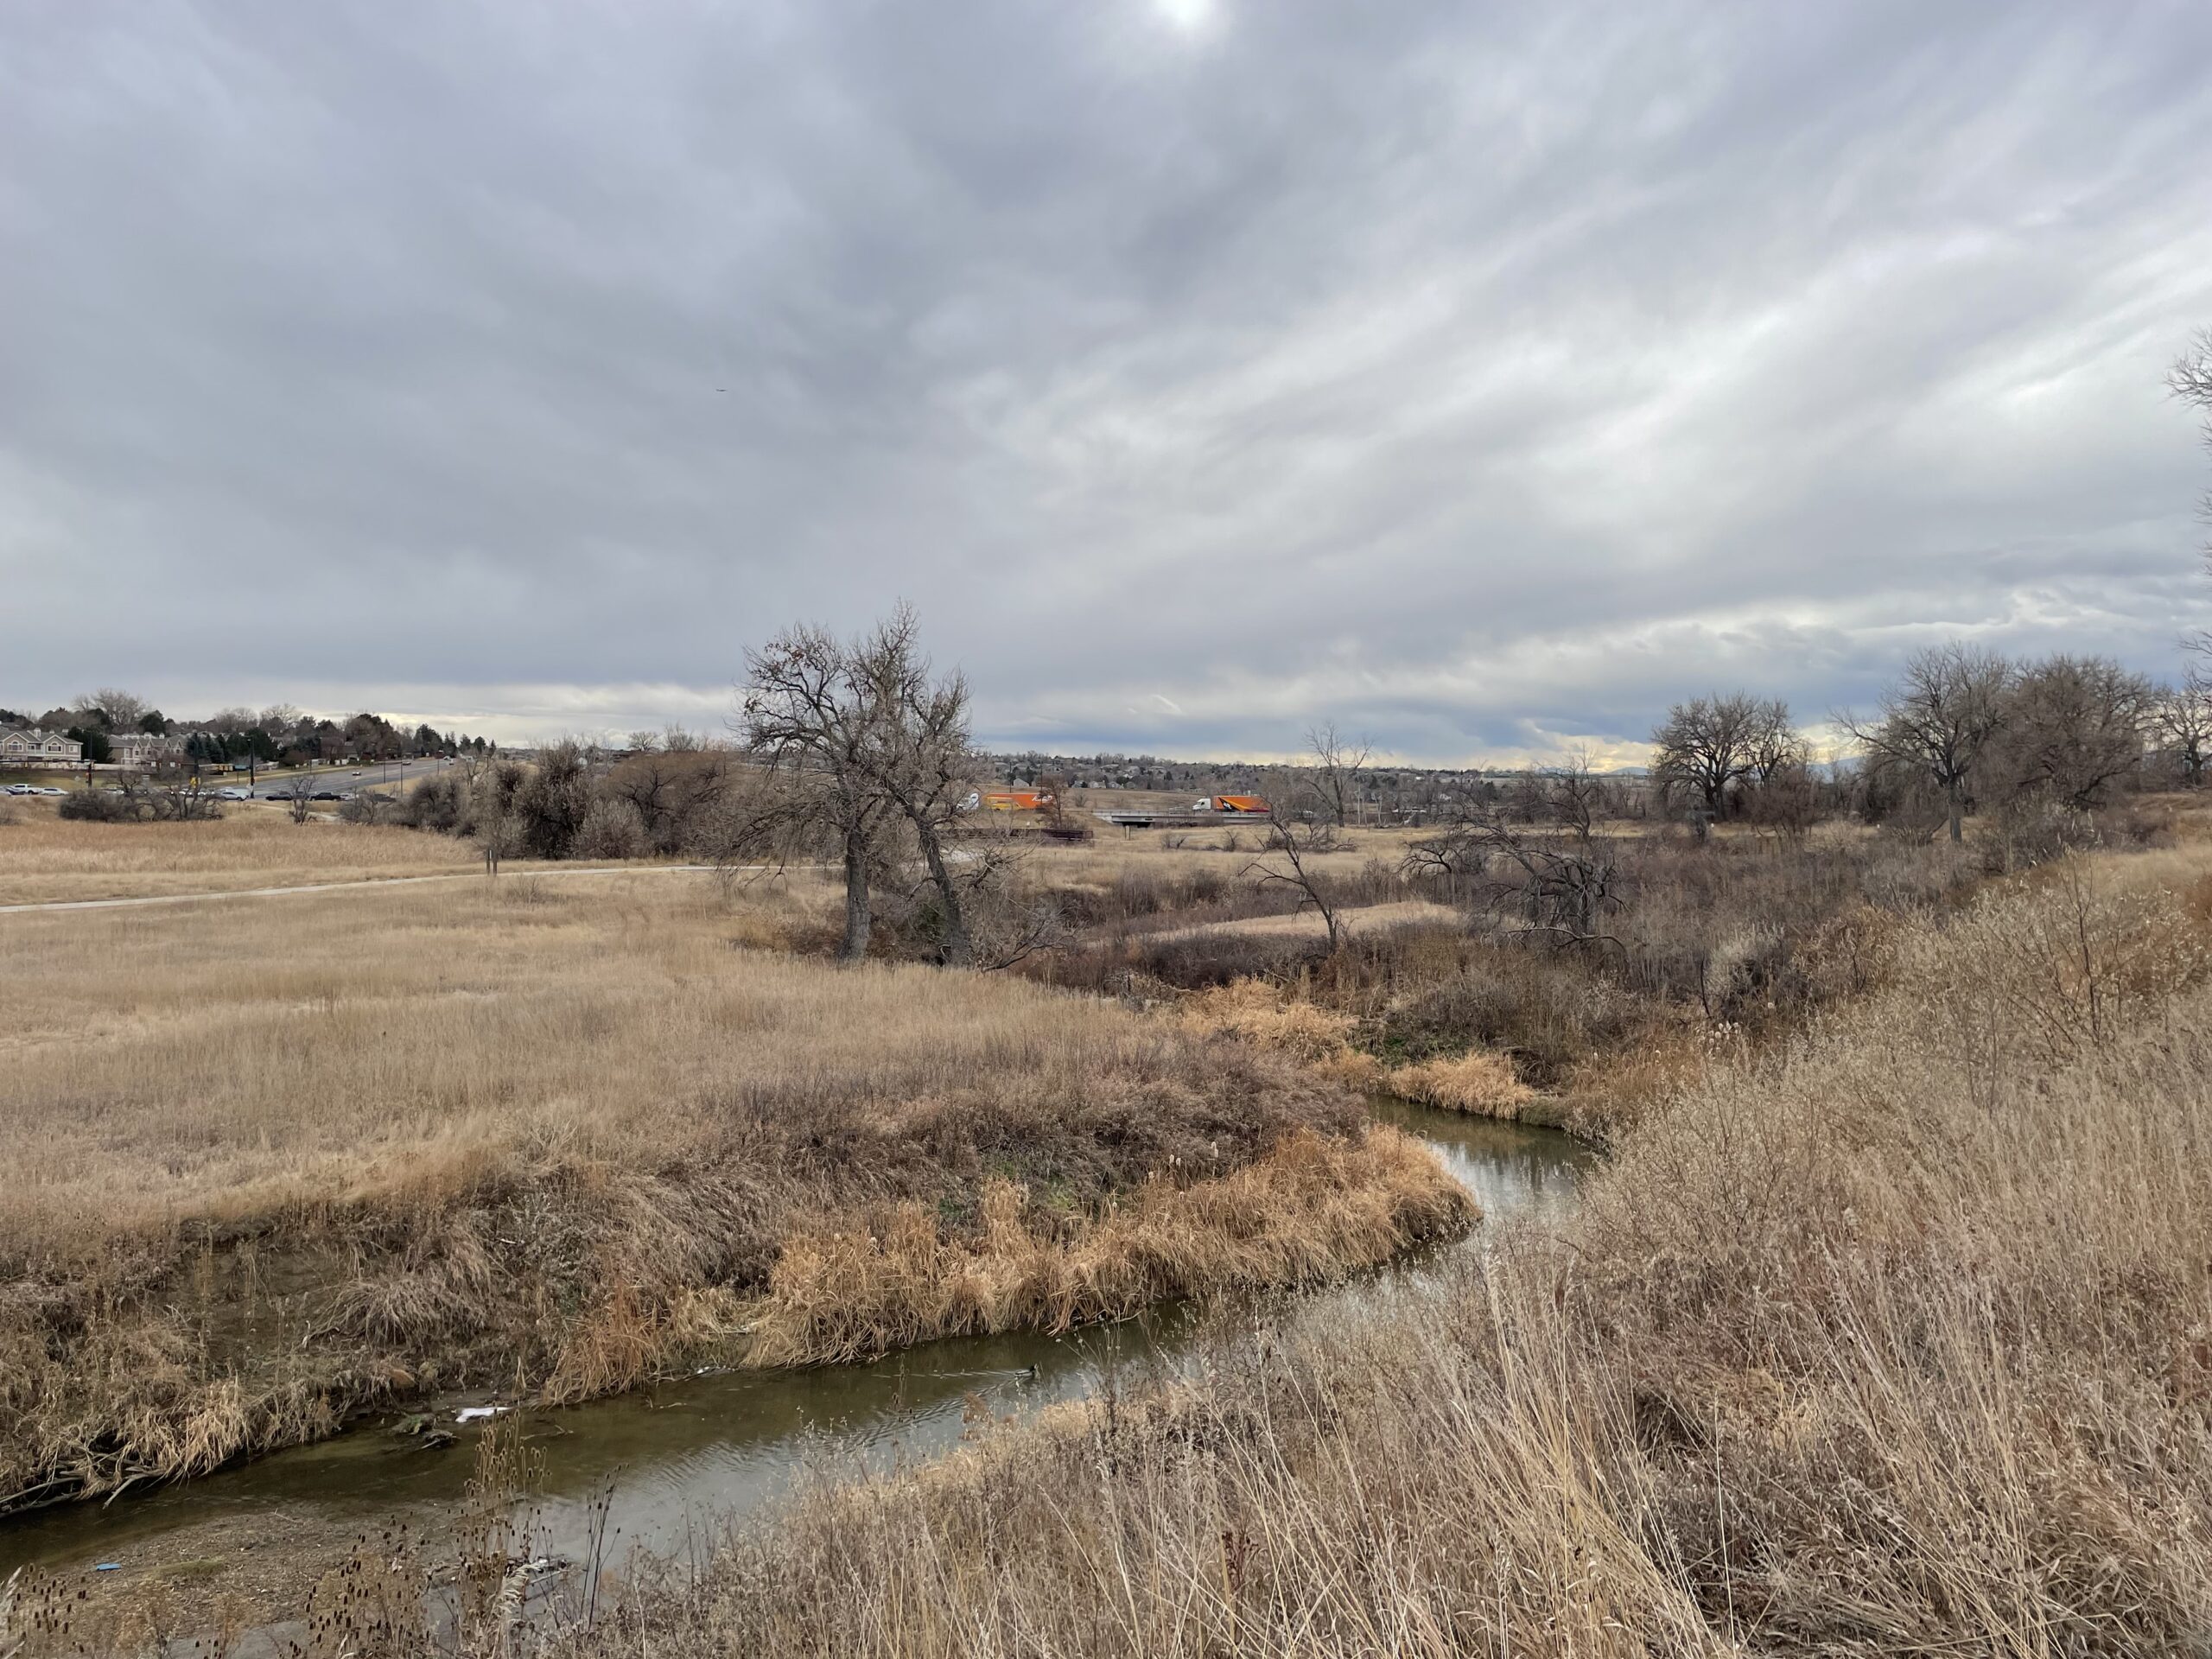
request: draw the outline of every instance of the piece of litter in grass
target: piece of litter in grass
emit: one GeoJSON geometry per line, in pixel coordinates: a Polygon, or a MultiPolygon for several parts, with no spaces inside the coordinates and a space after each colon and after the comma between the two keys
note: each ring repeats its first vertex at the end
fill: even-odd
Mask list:
{"type": "Polygon", "coordinates": [[[96,1563],[94,1570],[99,1572],[105,1572],[120,1570],[122,1563],[112,1561],[96,1563]]]}

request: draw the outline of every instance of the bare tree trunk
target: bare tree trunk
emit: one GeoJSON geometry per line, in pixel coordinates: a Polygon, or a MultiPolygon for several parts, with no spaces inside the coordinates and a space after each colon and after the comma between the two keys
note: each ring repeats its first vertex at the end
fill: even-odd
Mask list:
{"type": "Polygon", "coordinates": [[[1948,786],[1948,817],[1949,838],[1954,844],[1961,844],[1963,838],[1963,804],[1961,786],[1958,780],[1953,779],[1948,786]]]}
{"type": "Polygon", "coordinates": [[[848,838],[844,853],[846,925],[837,959],[849,963],[864,960],[868,953],[872,922],[872,914],[868,886],[868,862],[866,848],[848,838]]]}
{"type": "Polygon", "coordinates": [[[933,827],[918,816],[913,821],[931,876],[939,893],[944,917],[944,961],[947,967],[969,968],[974,966],[974,950],[958,890],[948,872],[938,837],[933,827]]]}

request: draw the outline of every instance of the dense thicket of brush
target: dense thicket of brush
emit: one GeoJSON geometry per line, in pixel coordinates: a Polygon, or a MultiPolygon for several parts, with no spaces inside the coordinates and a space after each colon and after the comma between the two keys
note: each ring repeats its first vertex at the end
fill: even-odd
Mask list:
{"type": "Polygon", "coordinates": [[[585,887],[516,880],[347,896],[342,915],[272,900],[212,931],[175,911],[16,918],[3,942],[14,1048],[0,1084],[0,1161],[11,1184],[0,1218],[0,1506],[182,1472],[326,1432],[346,1407],[384,1392],[470,1382],[574,1396],[625,1385],[681,1353],[767,1361],[874,1350],[920,1335],[1122,1311],[1151,1291],[1307,1276],[1322,1256],[1353,1268],[1465,1220],[1441,1179],[1408,1184],[1402,1156],[1363,1139],[1357,1098],[1283,1059],[1016,981],[881,966],[850,972],[734,944],[776,932],[811,900],[754,893],[730,909],[707,877],[639,877],[585,887]],[[1312,1249],[1254,1252],[1244,1208],[1311,1200],[1312,1249]],[[799,1270],[832,1234],[915,1240],[925,1218],[937,1280],[904,1255],[847,1251],[835,1271],[799,1270]],[[1204,1198],[1207,1185],[1246,1172],[1257,1182],[1241,1207],[1204,1198]],[[1068,1258],[1066,1288],[1043,1289],[1052,1253],[1068,1258]]]}
{"type": "Polygon", "coordinates": [[[1437,1287],[1230,1340],[1192,1378],[996,1435],[918,1473],[825,1484],[779,1519],[741,1531],[698,1580],[635,1586],[620,1639],[671,1659],[730,1650],[844,1656],[1376,1653],[2142,1655],[2198,1651],[2212,1618],[2212,882],[2202,854],[2060,868],[1951,918],[1899,929],[1888,987],[1757,1064],[1723,1064],[1634,1130],[1562,1240],[1515,1235],[1437,1287]]]}
{"type": "Polygon", "coordinates": [[[1341,903],[1421,898],[1459,905],[1459,918],[1353,928],[1333,952],[1318,924],[1302,935],[1260,925],[1109,931],[1088,937],[1037,968],[1038,976],[1099,989],[1195,993],[1256,981],[1353,1020],[1346,1039],[1427,1098],[1462,1105],[1474,1097],[1427,1069],[1478,1056],[1511,1067],[1487,1098],[1510,1103],[1536,1090],[1590,1133],[1609,1135],[1650,1100],[1697,1071],[1714,1046],[1765,1041],[1795,1028],[1814,1012],[1876,988],[1889,965],[1893,937],[1906,917],[1956,905],[1980,877],[1980,861],[1968,854],[1840,830],[1799,842],[1757,838],[1624,838],[1608,849],[1618,905],[1602,917],[1603,938],[1575,944],[1526,927],[1510,871],[1449,879],[1344,864],[1330,877],[1341,903]]]}

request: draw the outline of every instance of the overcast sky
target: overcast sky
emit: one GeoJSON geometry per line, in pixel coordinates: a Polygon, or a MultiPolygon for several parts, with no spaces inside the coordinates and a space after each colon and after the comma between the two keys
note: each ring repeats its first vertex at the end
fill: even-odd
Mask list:
{"type": "Polygon", "coordinates": [[[990,745],[1195,754],[1282,753],[1325,715],[1411,760],[1510,760],[1642,740],[1670,698],[1718,685],[1787,696],[1805,717],[1866,698],[1902,652],[1955,633],[2023,651],[2094,650],[2166,672],[2179,630],[2212,619],[2194,509],[2212,468],[2162,374],[2212,312],[2212,4],[1956,3],[1476,5],[1448,0],[1035,0],[1030,4],[75,0],[0,12],[0,704],[41,707],[114,683],[178,711],[282,699],[522,737],[724,721],[745,646],[801,617],[849,629],[909,595],[938,658],[967,669],[990,745]]]}

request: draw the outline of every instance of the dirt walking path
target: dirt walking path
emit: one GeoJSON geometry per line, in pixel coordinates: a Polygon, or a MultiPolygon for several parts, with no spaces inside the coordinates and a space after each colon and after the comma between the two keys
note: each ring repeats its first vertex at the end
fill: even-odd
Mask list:
{"type": "MultiPolygon", "coordinates": [[[[0,914],[91,910],[188,903],[211,899],[276,896],[437,882],[485,880],[480,872],[467,871],[425,875],[360,879],[347,881],[89,899],[57,900],[0,905],[0,914]]],[[[692,865],[629,865],[581,868],[537,868],[508,873],[514,879],[663,873],[711,873],[716,866],[692,865]]],[[[754,867],[740,867],[734,874],[754,873],[754,867]]]]}

